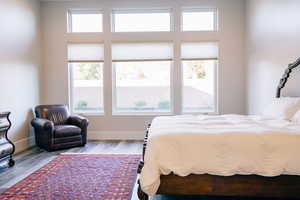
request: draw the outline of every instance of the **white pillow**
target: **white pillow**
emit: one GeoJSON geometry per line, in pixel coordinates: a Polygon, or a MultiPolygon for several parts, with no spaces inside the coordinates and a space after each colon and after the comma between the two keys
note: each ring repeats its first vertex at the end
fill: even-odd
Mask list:
{"type": "Polygon", "coordinates": [[[264,110],[262,114],[267,117],[269,117],[279,119],[291,120],[291,119],[294,115],[300,108],[300,98],[292,97],[283,97],[281,98],[275,98],[264,110]]]}

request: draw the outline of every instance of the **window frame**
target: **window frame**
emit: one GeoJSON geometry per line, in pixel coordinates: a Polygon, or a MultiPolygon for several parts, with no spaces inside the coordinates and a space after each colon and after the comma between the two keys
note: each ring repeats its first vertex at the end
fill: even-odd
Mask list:
{"type": "MultiPolygon", "coordinates": [[[[174,61],[174,43],[169,41],[157,41],[155,42],[125,42],[128,43],[147,43],[151,44],[160,43],[168,43],[172,44],[172,48],[173,58],[169,59],[149,59],[129,60],[131,59],[125,60],[115,60],[111,59],[112,67],[112,115],[115,116],[146,116],[167,115],[173,115],[174,113],[174,61]],[[170,111],[164,112],[156,112],[158,111],[150,112],[123,112],[117,111],[116,96],[117,98],[116,87],[116,68],[115,63],[118,62],[146,62],[148,61],[169,61],[170,63],[170,92],[170,111]]],[[[126,43],[124,42],[116,42],[119,44],[126,43]]],[[[113,46],[113,43],[110,45],[113,46]]],[[[111,47],[111,51],[112,53],[112,49],[111,47]]]]}
{"type": "Polygon", "coordinates": [[[173,9],[171,8],[151,8],[147,9],[143,8],[140,9],[136,8],[128,9],[130,8],[124,9],[116,8],[118,9],[112,9],[111,14],[111,33],[169,33],[174,32],[174,16],[173,9]],[[170,25],[170,30],[168,31],[115,31],[115,14],[119,14],[117,13],[124,14],[129,14],[136,13],[140,14],[155,13],[169,13],[170,15],[170,22],[169,27],[170,25]]]}
{"type": "MultiPolygon", "coordinates": [[[[69,60],[69,58],[66,59],[68,72],[68,91],[69,89],[68,96],[69,94],[68,102],[71,113],[78,114],[85,116],[104,116],[106,112],[105,105],[105,100],[104,96],[105,92],[105,56],[104,54],[103,56],[104,60],[69,60]],[[73,67],[70,65],[73,63],[102,63],[103,65],[102,70],[103,78],[102,83],[103,87],[102,94],[103,106],[103,111],[97,112],[76,112],[74,109],[74,84],[73,67]]],[[[99,44],[103,46],[103,53],[105,54],[105,46],[103,42],[79,42],[81,43],[68,42],[67,45],[67,55],[68,53],[68,45],[77,44],[99,44]]]]}
{"type": "Polygon", "coordinates": [[[96,33],[96,34],[103,33],[104,31],[104,19],[103,21],[104,14],[102,10],[100,9],[69,9],[67,12],[67,33],[76,34],[96,33]],[[102,16],[101,27],[101,31],[93,32],[86,31],[80,32],[74,32],[72,29],[73,22],[72,18],[72,14],[101,14],[102,16]]]}
{"type": "Polygon", "coordinates": [[[201,114],[214,115],[219,114],[219,74],[220,56],[220,48],[219,41],[181,41],[180,44],[180,51],[183,43],[216,43],[218,46],[218,56],[215,58],[182,58],[181,55],[181,51],[179,60],[180,64],[180,73],[181,71],[180,78],[180,84],[182,89],[181,92],[181,98],[180,113],[183,114],[201,114]],[[210,112],[193,111],[185,112],[183,108],[184,108],[183,102],[184,96],[184,89],[183,91],[184,86],[183,61],[202,61],[213,60],[215,60],[214,71],[214,111],[210,112]]]}
{"type": "Polygon", "coordinates": [[[68,62],[69,83],[69,105],[71,112],[72,113],[87,116],[101,116],[105,115],[104,92],[104,78],[102,81],[103,88],[102,93],[103,105],[103,111],[89,112],[90,111],[83,112],[79,112],[75,111],[74,106],[74,85],[74,70],[72,66],[70,66],[74,63],[101,63],[103,64],[102,71],[103,76],[104,74],[104,62],[68,62]]]}
{"type": "MultiPolygon", "coordinates": [[[[65,41],[67,45],[71,43],[88,44],[103,44],[103,66],[102,70],[103,76],[103,112],[99,113],[92,112],[76,113],[88,116],[107,116],[111,117],[118,116],[141,116],[148,117],[160,115],[195,114],[219,114],[219,98],[220,94],[219,87],[219,68],[222,63],[222,60],[219,55],[215,66],[214,97],[215,111],[208,113],[204,111],[186,112],[183,111],[183,68],[181,54],[181,45],[186,42],[191,43],[211,42],[218,43],[220,56],[220,49],[219,35],[212,33],[219,31],[219,22],[218,9],[214,7],[193,7],[171,6],[173,7],[151,8],[113,8],[109,7],[103,8],[99,7],[90,9],[88,8],[66,8],[65,11],[67,19],[67,32],[65,41]],[[137,43],[171,43],[173,46],[173,55],[170,67],[170,112],[116,112],[116,96],[114,96],[116,86],[114,62],[112,58],[112,45],[115,43],[137,43]],[[140,13],[158,11],[167,11],[170,15],[170,31],[114,32],[114,12],[119,12],[126,11],[130,13],[134,11],[140,13]],[[187,10],[194,11],[202,11],[213,10],[215,14],[215,18],[214,25],[217,30],[211,31],[183,31],[183,12],[187,10]],[[102,14],[102,32],[69,32],[69,20],[71,19],[70,14],[73,12],[94,12],[102,14]]],[[[73,80],[70,75],[71,74],[68,59],[66,62],[69,78],[69,95],[68,99],[71,112],[73,112],[72,104],[73,92],[71,86],[73,80]]]]}
{"type": "Polygon", "coordinates": [[[208,8],[200,7],[183,7],[180,12],[180,31],[183,32],[218,32],[219,30],[219,25],[218,18],[219,20],[218,14],[218,10],[217,8],[207,7],[208,8]],[[183,20],[183,16],[184,12],[210,12],[211,10],[214,14],[214,29],[212,30],[183,30],[183,25],[184,21],[183,20]]]}
{"type": "MultiPolygon", "coordinates": [[[[181,84],[182,88],[181,95],[181,113],[184,114],[210,114],[214,115],[219,113],[218,98],[218,73],[219,59],[215,60],[214,69],[214,111],[200,112],[202,111],[187,111],[189,112],[184,111],[184,100],[183,102],[184,96],[184,82],[183,65],[183,61],[189,61],[190,60],[185,59],[180,59],[181,72],[181,84]]],[[[214,60],[212,59],[190,59],[191,62],[192,61],[203,61],[214,60]]]]}

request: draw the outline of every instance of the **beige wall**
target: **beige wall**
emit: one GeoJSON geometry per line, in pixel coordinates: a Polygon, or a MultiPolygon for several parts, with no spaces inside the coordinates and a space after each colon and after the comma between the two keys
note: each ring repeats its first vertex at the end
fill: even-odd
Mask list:
{"type": "MultiPolygon", "coordinates": [[[[247,69],[246,73],[247,75],[247,109],[249,114],[259,114],[263,110],[264,106],[270,102],[276,93],[276,88],[281,77],[288,64],[289,63],[295,61],[300,55],[300,11],[299,13],[300,4],[300,0],[248,0],[246,5],[247,9],[247,34],[246,38],[247,48],[246,53],[247,57],[246,61],[247,69]]],[[[293,95],[300,94],[299,68],[292,76],[291,80],[287,83],[287,87],[283,90],[283,95],[293,95]]]]}
{"type": "MultiPolygon", "coordinates": [[[[18,151],[27,148],[30,144],[32,135],[29,124],[32,117],[32,107],[38,104],[41,96],[43,103],[68,103],[68,71],[66,63],[66,42],[71,41],[103,41],[103,34],[93,34],[87,36],[66,34],[66,11],[70,8],[81,8],[160,7],[171,7],[206,6],[219,8],[220,31],[209,35],[205,33],[197,34],[188,33],[183,36],[187,40],[200,40],[204,38],[219,41],[220,49],[219,86],[219,113],[259,114],[263,108],[275,95],[276,86],[287,64],[299,57],[300,47],[300,25],[298,8],[300,7],[300,1],[296,0],[230,0],[226,1],[218,0],[204,0],[200,2],[195,0],[159,1],[160,0],[142,1],[128,0],[124,1],[118,0],[103,0],[99,1],[87,0],[82,4],[78,1],[68,2],[41,2],[41,11],[39,0],[2,0],[0,6],[0,20],[1,24],[0,39],[0,85],[1,89],[0,110],[11,110],[13,126],[8,136],[17,144],[18,151]],[[39,35],[40,13],[42,22],[42,43],[43,69],[40,71],[40,39],[39,35]],[[40,83],[39,76],[42,81],[44,87],[39,87],[40,83]]],[[[151,121],[154,116],[112,116],[110,107],[105,116],[88,116],[91,121],[90,132],[93,138],[127,138],[125,137],[140,138],[146,123],[151,121]]],[[[282,94],[295,96],[300,93],[297,77],[300,76],[300,70],[295,71],[282,94]]],[[[111,93],[111,80],[106,77],[105,84],[109,87],[105,91],[106,106],[111,107],[111,93]]],[[[145,34],[140,39],[157,39],[154,35],[145,34]]],[[[115,38],[120,39],[128,36],[120,35],[115,38]]],[[[105,75],[109,75],[111,70],[107,70],[105,75]]],[[[106,63],[106,69],[110,67],[109,63],[106,63]]]]}
{"type": "MultiPolygon", "coordinates": [[[[31,108],[38,104],[41,96],[43,103],[68,103],[68,69],[66,63],[66,42],[82,41],[103,41],[103,34],[82,35],[78,34],[74,35],[66,34],[66,11],[70,8],[114,8],[126,7],[130,8],[145,7],[173,7],[178,10],[180,7],[199,6],[217,7],[219,9],[220,31],[212,34],[202,33],[198,34],[190,33],[184,34],[184,39],[190,41],[206,39],[219,41],[220,47],[219,86],[219,113],[241,113],[258,114],[275,94],[276,87],[281,76],[288,63],[293,61],[299,56],[300,48],[300,25],[298,8],[300,7],[300,1],[296,0],[225,0],[204,0],[200,2],[196,0],[163,0],[140,1],[134,0],[98,0],[87,0],[82,3],[78,1],[66,2],[41,2],[41,11],[39,0],[2,0],[0,6],[0,20],[1,24],[0,39],[0,95],[0,110],[12,110],[13,127],[8,135],[17,145],[19,151],[29,146],[31,133],[29,123],[32,116],[31,108]],[[40,13],[42,22],[42,45],[43,69],[40,71],[40,40],[39,35],[40,13]],[[39,76],[42,81],[43,87],[39,87],[39,76]]],[[[90,131],[91,138],[141,138],[146,123],[151,121],[154,116],[111,116],[111,78],[105,78],[105,99],[108,110],[105,116],[88,116],[91,122],[90,131]]],[[[299,94],[299,82],[296,77],[300,75],[300,70],[296,70],[283,93],[285,95],[294,95],[299,94]]],[[[137,39],[149,39],[166,38],[166,35],[145,34],[137,39]]],[[[110,77],[110,63],[106,63],[106,77],[110,77]]],[[[127,38],[127,35],[118,34],[114,39],[127,38]]]]}
{"type": "MultiPolygon", "coordinates": [[[[109,36],[102,34],[66,34],[67,25],[66,16],[68,8],[98,8],[100,9],[123,8],[171,7],[177,9],[182,7],[199,6],[217,7],[219,12],[219,32],[215,33],[187,33],[183,34],[183,39],[189,41],[214,40],[219,42],[220,52],[219,81],[219,113],[245,113],[245,91],[244,40],[245,0],[205,0],[201,1],[195,0],[163,0],[140,1],[134,0],[110,0],[112,1],[101,0],[95,1],[91,0],[87,0],[83,3],[78,1],[54,2],[42,2],[41,4],[43,39],[43,61],[44,73],[42,78],[44,82],[43,92],[43,103],[61,103],[68,104],[68,70],[66,60],[67,51],[66,46],[67,42],[87,41],[88,42],[103,41],[103,38],[109,38],[109,36]]],[[[105,64],[105,101],[108,111],[105,116],[88,116],[91,122],[90,129],[90,135],[93,134],[93,138],[102,138],[108,136],[126,138],[128,134],[135,138],[142,138],[142,134],[146,124],[152,120],[153,116],[112,116],[111,111],[111,78],[110,62],[105,64]],[[111,136],[117,132],[117,136],[111,136]]],[[[137,36],[131,35],[132,40],[142,40],[144,39],[156,41],[162,38],[173,39],[163,34],[145,34],[137,36]]],[[[120,40],[128,37],[128,34],[116,34],[111,40],[120,40]]],[[[104,19],[104,25],[106,29],[109,25],[109,19],[104,19]]],[[[179,105],[175,105],[175,113],[179,115],[178,110],[179,105]]],[[[179,85],[179,79],[174,86],[179,85]]],[[[178,37],[175,33],[172,37],[178,37]]],[[[103,43],[107,44],[107,40],[103,43]]]]}
{"type": "Polygon", "coordinates": [[[5,111],[7,110],[12,112],[11,118],[13,125],[9,133],[9,138],[13,140],[17,147],[17,152],[26,149],[32,141],[28,139],[32,134],[30,130],[29,125],[32,115],[31,108],[39,103],[39,77],[40,59],[39,54],[40,50],[39,25],[39,15],[40,3],[36,0],[1,0],[0,5],[0,23],[1,27],[0,36],[0,111],[5,111]]]}

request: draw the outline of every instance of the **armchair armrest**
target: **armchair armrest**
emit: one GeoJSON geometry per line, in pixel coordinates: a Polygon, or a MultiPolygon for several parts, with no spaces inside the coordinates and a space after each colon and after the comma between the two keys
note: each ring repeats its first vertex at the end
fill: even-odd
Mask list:
{"type": "Polygon", "coordinates": [[[77,126],[81,128],[82,132],[81,131],[82,137],[82,144],[85,145],[87,141],[87,129],[89,122],[87,118],[77,115],[74,115],[70,116],[68,120],[68,124],[77,126]]]}
{"type": "Polygon", "coordinates": [[[87,128],[87,127],[89,123],[88,119],[84,117],[77,115],[73,115],[69,117],[68,122],[69,124],[77,126],[83,129],[83,128],[87,128]]]}
{"type": "Polygon", "coordinates": [[[42,130],[52,130],[50,131],[54,130],[54,123],[52,121],[45,119],[40,118],[36,118],[31,121],[31,125],[35,128],[42,130]]]}

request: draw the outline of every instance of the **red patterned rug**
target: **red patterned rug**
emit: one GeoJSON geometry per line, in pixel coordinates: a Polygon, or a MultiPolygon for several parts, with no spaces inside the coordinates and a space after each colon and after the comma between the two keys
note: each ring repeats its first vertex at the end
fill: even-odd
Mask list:
{"type": "Polygon", "coordinates": [[[138,163],[140,159],[141,155],[124,155],[116,154],[112,155],[100,154],[64,154],[59,156],[41,168],[0,195],[0,200],[85,200],[129,200],[131,197],[133,188],[137,174],[138,163]]]}

